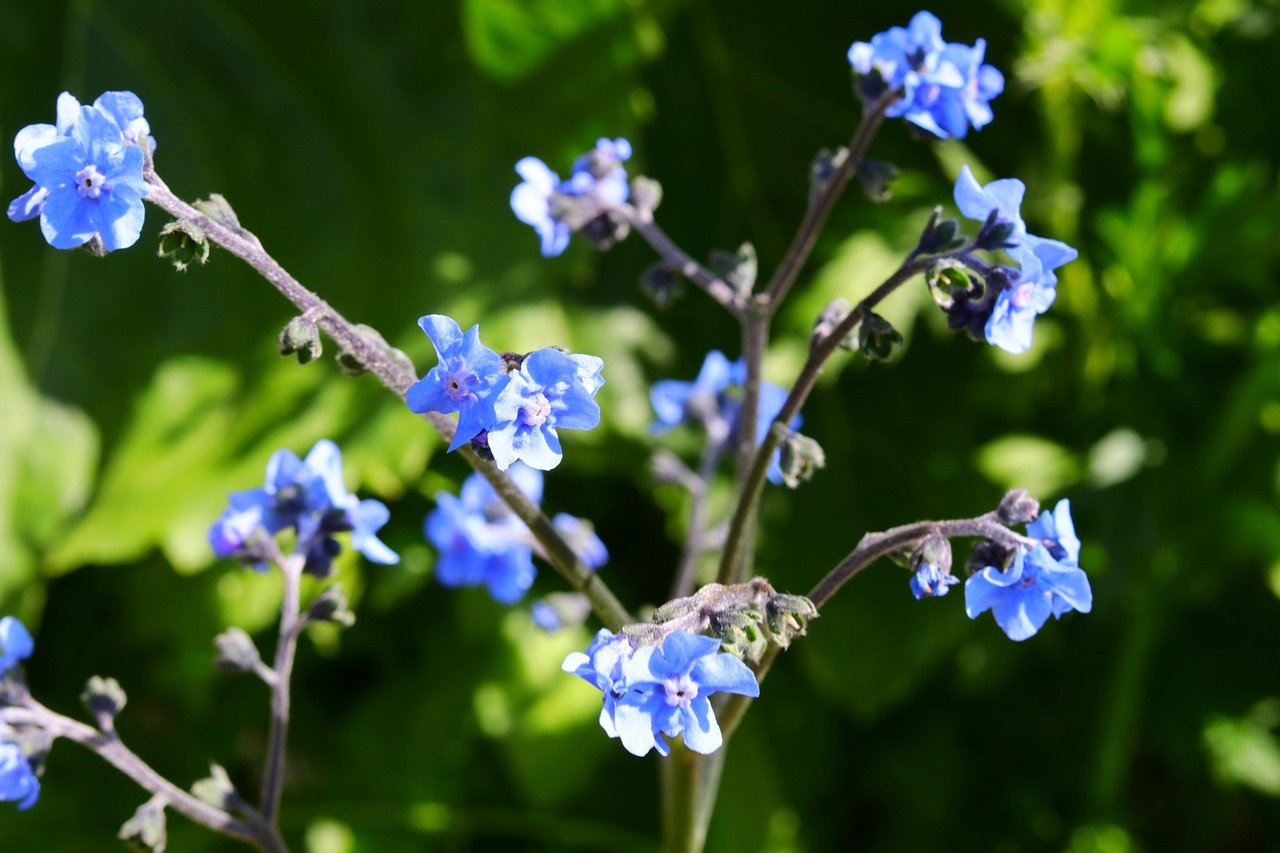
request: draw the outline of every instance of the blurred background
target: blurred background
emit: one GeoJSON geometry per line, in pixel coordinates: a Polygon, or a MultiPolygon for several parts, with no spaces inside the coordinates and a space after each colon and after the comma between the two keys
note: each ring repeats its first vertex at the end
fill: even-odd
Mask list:
{"type": "MultiPolygon", "coordinates": [[[[1280,78],[1276,0],[947,2],[932,5],[950,41],[988,40],[987,57],[1008,79],[991,125],[963,142],[918,143],[901,123],[886,124],[870,153],[902,168],[893,199],[877,206],[851,187],[777,325],[766,374],[780,384],[795,377],[814,316],[833,295],[857,300],[894,267],[966,162],[981,178],[1021,177],[1029,230],[1079,247],[1029,353],[1017,358],[951,333],[918,282],[884,306],[909,339],[897,364],[830,368],[803,414],[830,465],[798,492],[766,492],[757,567],[781,590],[806,592],[863,533],[916,519],[980,515],[1017,484],[1047,503],[1070,497],[1096,601],[1016,645],[989,618],[966,620],[961,595],[915,603],[904,571],[885,561],[847,586],[779,664],[733,743],[708,850],[1256,851],[1280,849],[1280,306],[1275,81],[1280,78]]],[[[606,576],[630,606],[664,601],[683,528],[684,497],[650,481],[647,387],[660,378],[692,379],[709,348],[739,354],[734,323],[698,290],[658,311],[636,285],[653,256],[636,237],[601,256],[577,237],[564,257],[542,260],[535,236],[507,208],[518,158],[535,154],[561,173],[601,135],[628,137],[637,151],[628,167],[665,185],[658,221],[695,257],[753,241],[766,272],[778,262],[805,207],[808,165],[817,149],[848,143],[859,112],[845,55],[850,43],[909,20],[916,6],[720,0],[434,0],[430,2],[5,2],[0,44],[0,132],[53,119],[55,96],[130,89],[145,101],[162,177],[183,198],[221,192],[285,267],[352,319],[375,326],[425,371],[435,363],[417,317],[447,313],[500,350],[559,344],[606,358],[602,428],[564,436],[565,462],[547,477],[545,508],[590,517],[613,554],[606,576]]],[[[585,647],[595,624],[549,636],[478,590],[442,590],[420,527],[438,491],[456,489],[469,470],[372,378],[347,379],[329,357],[303,368],[274,354],[291,306],[229,254],[180,275],[153,254],[164,216],[151,206],[140,243],[103,259],[49,249],[33,223],[0,226],[0,612],[20,615],[38,635],[28,677],[43,702],[73,715],[89,675],[115,675],[131,696],[118,726],[128,744],[181,785],[221,762],[244,792],[256,792],[267,721],[265,687],[213,671],[211,638],[229,624],[247,627],[269,654],[279,590],[274,578],[213,561],[203,536],[231,490],[259,486],[270,453],[331,437],[343,447],[348,486],[392,507],[385,539],[404,559],[391,568],[344,560],[339,575],[357,594],[358,625],[342,634],[313,630],[300,649],[284,824],[296,851],[656,850],[657,759],[635,759],[598,729],[599,694],[558,670],[565,653],[585,647]]],[[[61,743],[50,757],[40,804],[27,814],[0,807],[6,850],[99,851],[145,796],[90,752],[61,743]]],[[[170,850],[231,850],[237,846],[173,817],[170,850]]],[[[5,201],[29,186],[12,160],[0,168],[5,201]]],[[[699,436],[674,433],[668,445],[693,460],[699,436]]],[[[544,567],[535,595],[564,588],[544,567]]]]}

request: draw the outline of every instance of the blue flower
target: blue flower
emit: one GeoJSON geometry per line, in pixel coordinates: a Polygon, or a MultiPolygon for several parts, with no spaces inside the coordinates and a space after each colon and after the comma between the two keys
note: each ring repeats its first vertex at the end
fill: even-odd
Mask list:
{"type": "MultiPolygon", "coordinates": [[[[66,91],[57,98],[56,125],[38,124],[30,125],[20,130],[15,139],[15,157],[23,169],[34,168],[33,153],[36,149],[70,135],[81,114],[81,103],[66,91]]],[[[101,111],[120,128],[125,143],[136,145],[145,137],[152,152],[157,144],[150,136],[150,128],[143,114],[142,101],[132,92],[106,92],[94,102],[93,107],[101,111]]],[[[16,199],[9,205],[7,213],[10,219],[16,222],[33,218],[41,213],[49,193],[48,189],[36,184],[26,193],[16,199]]]]}
{"type": "Polygon", "coordinates": [[[679,630],[668,635],[660,646],[645,646],[635,651],[622,665],[626,691],[617,701],[612,723],[625,748],[634,755],[643,756],[653,749],[665,756],[671,751],[661,735],[675,737],[683,734],[685,747],[702,754],[713,752],[721,746],[723,739],[708,697],[718,692],[728,692],[753,697],[759,696],[759,687],[754,674],[741,660],[731,654],[719,652],[720,640],[679,630]]]}
{"type": "Polygon", "coordinates": [[[448,451],[453,451],[475,437],[494,423],[494,398],[509,381],[504,371],[501,356],[480,344],[477,324],[463,334],[454,319],[441,315],[428,315],[419,319],[419,325],[428,336],[437,352],[438,364],[423,378],[410,387],[406,395],[407,406],[415,413],[436,412],[447,414],[459,412],[459,421],[448,451]]]}
{"type": "Polygon", "coordinates": [[[498,394],[494,403],[496,421],[488,430],[487,442],[497,466],[504,470],[518,459],[539,470],[549,470],[559,464],[563,455],[556,428],[591,429],[599,424],[601,410],[593,398],[593,388],[598,389],[599,384],[585,382],[579,361],[554,349],[547,348],[532,352],[524,359],[519,371],[510,374],[510,381],[498,394]]]}
{"type": "MultiPolygon", "coordinates": [[[[444,491],[436,495],[437,508],[428,515],[424,533],[440,553],[435,573],[439,582],[446,587],[485,586],[495,600],[508,605],[519,601],[532,584],[537,572],[531,554],[540,548],[529,529],[510,509],[488,482],[479,474],[473,474],[464,481],[458,498],[444,491]]],[[[593,570],[607,562],[608,552],[588,522],[563,513],[554,517],[553,524],[584,563],[593,570]]],[[[542,472],[517,462],[507,472],[518,488],[536,504],[541,502],[544,479],[542,472]]]]}
{"type": "Polygon", "coordinates": [[[1058,502],[1052,512],[1045,511],[1034,521],[1027,525],[1026,530],[1028,536],[1041,540],[1053,558],[1059,562],[1067,565],[1078,566],[1081,543],[1076,535],[1073,521],[1071,517],[1069,500],[1063,499],[1058,502]]]}
{"type": "Polygon", "coordinates": [[[557,192],[561,182],[559,176],[536,157],[525,157],[516,164],[516,171],[524,180],[513,190],[510,200],[511,208],[519,220],[534,227],[541,240],[541,251],[544,257],[559,256],[567,246],[570,238],[570,228],[564,221],[552,214],[551,205],[552,195],[557,192]]]}
{"type": "Polygon", "coordinates": [[[549,633],[560,631],[564,626],[563,621],[559,613],[551,603],[544,599],[540,599],[531,605],[531,617],[535,625],[549,633]]]}
{"type": "Polygon", "coordinates": [[[569,177],[564,181],[542,161],[534,157],[523,158],[516,165],[516,171],[524,180],[512,191],[509,204],[519,220],[534,227],[540,238],[542,254],[547,257],[558,256],[567,247],[571,233],[607,208],[624,203],[630,194],[626,171],[620,164],[631,157],[631,145],[624,139],[610,140],[602,138],[592,150],[578,158],[569,177]]]}
{"type": "Polygon", "coordinates": [[[942,597],[948,593],[951,585],[959,582],[959,578],[948,572],[944,572],[935,564],[922,563],[910,579],[910,589],[917,600],[929,597],[942,597]]]}
{"type": "Polygon", "coordinates": [[[628,690],[623,668],[634,652],[634,646],[628,638],[615,635],[607,629],[601,629],[585,653],[575,652],[568,655],[561,666],[563,671],[579,677],[603,692],[603,705],[598,722],[610,738],[620,737],[614,719],[618,701],[628,690]]]}
{"type": "Polygon", "coordinates": [[[34,641],[26,627],[17,618],[10,616],[0,618],[0,677],[21,660],[28,659],[34,650],[34,641]]]}
{"type": "Polygon", "coordinates": [[[990,566],[968,578],[965,587],[966,611],[970,619],[974,619],[987,610],[991,610],[997,623],[1012,640],[1021,641],[1035,634],[1051,614],[1057,618],[1070,609],[1085,613],[1091,611],[1092,599],[1091,588],[1086,574],[1077,566],[1060,564],[1042,544],[1037,544],[1030,550],[1020,546],[1011,565],[1005,572],[990,566]]]}
{"type": "Polygon", "coordinates": [[[683,423],[706,423],[713,418],[720,417],[720,395],[734,383],[734,367],[724,354],[717,350],[712,350],[706,356],[697,378],[691,382],[675,380],[664,380],[654,383],[650,391],[650,401],[658,419],[650,427],[651,434],[659,434],[683,423]]]}
{"type": "Polygon", "coordinates": [[[36,186],[10,204],[9,217],[17,222],[40,215],[42,232],[52,247],[63,249],[79,247],[99,235],[106,251],[129,247],[139,238],[145,215],[142,198],[148,193],[142,175],[145,156],[136,143],[127,139],[118,121],[122,119],[137,133],[145,126],[139,101],[136,118],[125,108],[125,93],[107,93],[119,96],[105,101],[106,106],[81,106],[76,113],[74,97],[59,98],[58,125],[32,125],[20,132],[15,140],[15,154],[21,168],[36,186]]]}
{"type": "Polygon", "coordinates": [[[341,551],[333,535],[350,530],[352,547],[374,563],[393,564],[400,558],[377,538],[376,532],[386,523],[390,515],[384,504],[372,499],[362,501],[348,493],[343,482],[340,450],[331,440],[318,441],[303,461],[286,448],[276,452],[269,460],[264,487],[230,494],[228,508],[209,530],[209,541],[217,557],[237,557],[255,563],[257,568],[266,569],[265,556],[252,546],[255,534],[272,536],[292,526],[296,531],[295,553],[306,555],[304,571],[323,577],[329,574],[333,558],[341,551]]]}
{"type": "Polygon", "coordinates": [[[1055,299],[1057,279],[1054,270],[1079,256],[1076,250],[1062,242],[1029,234],[1019,212],[1026,186],[1019,179],[1000,179],[981,187],[966,164],[957,179],[954,194],[957,206],[965,216],[985,223],[993,210],[997,212],[996,222],[1011,228],[1003,246],[1021,269],[1010,272],[1011,286],[998,294],[984,331],[989,342],[1012,353],[1022,353],[1031,346],[1032,329],[1036,316],[1047,311],[1055,299]]]}
{"type": "Polygon", "coordinates": [[[0,740],[0,801],[8,801],[17,802],[18,809],[23,810],[28,809],[36,803],[40,792],[40,784],[34,773],[28,760],[16,744],[0,740]]]}
{"type": "Polygon", "coordinates": [[[888,117],[901,117],[940,138],[964,138],[970,126],[979,130],[993,119],[988,102],[1003,91],[1003,77],[997,69],[984,63],[985,43],[981,38],[972,47],[942,41],[940,21],[930,13],[921,11],[913,17],[908,28],[894,27],[873,37],[870,43],[859,42],[852,45],[847,57],[854,70],[864,77],[863,92],[870,99],[878,98],[885,90],[900,90],[902,94],[885,112],[888,117]]]}

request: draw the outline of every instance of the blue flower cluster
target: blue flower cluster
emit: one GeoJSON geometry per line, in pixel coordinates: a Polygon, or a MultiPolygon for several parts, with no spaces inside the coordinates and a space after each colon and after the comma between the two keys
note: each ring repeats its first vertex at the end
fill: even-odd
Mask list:
{"type": "Polygon", "coordinates": [[[958,177],[954,190],[955,203],[965,217],[987,223],[994,211],[995,219],[991,226],[1001,226],[1010,232],[1001,245],[1018,265],[1018,269],[1004,268],[1010,287],[999,289],[984,329],[988,342],[1012,353],[1024,353],[1032,344],[1032,328],[1036,317],[1048,310],[1056,296],[1057,277],[1053,271],[1078,257],[1076,250],[1062,242],[1029,234],[1019,212],[1026,186],[1019,179],[1000,179],[981,187],[966,164],[958,177]]]}
{"type": "Polygon", "coordinates": [[[1004,78],[997,69],[984,63],[985,43],[981,38],[972,46],[943,42],[941,35],[941,21],[931,13],[923,11],[913,17],[907,28],[894,27],[873,37],[871,42],[854,42],[848,53],[849,63],[860,76],[860,92],[867,101],[874,101],[888,90],[902,93],[884,112],[887,117],[900,117],[940,138],[964,138],[970,126],[979,130],[993,119],[989,101],[1004,91],[1004,78]]]}
{"type": "Polygon", "coordinates": [[[339,449],[332,441],[320,440],[302,461],[288,449],[279,450],[269,459],[264,487],[230,494],[229,506],[211,527],[207,536],[216,555],[223,558],[234,557],[254,564],[260,570],[265,570],[268,553],[255,540],[270,537],[290,527],[296,531],[294,553],[305,555],[304,572],[321,577],[328,576],[341,547],[334,537],[335,533],[351,531],[351,546],[375,563],[394,564],[400,558],[375,536],[390,517],[386,506],[375,499],[360,500],[348,493],[342,479],[342,463],[339,449]]]}
{"type": "Polygon", "coordinates": [[[567,655],[561,669],[578,676],[604,693],[599,723],[609,737],[621,739],[626,750],[640,757],[655,748],[660,755],[669,756],[670,748],[661,735],[672,737],[683,735],[685,746],[703,755],[716,751],[724,740],[708,697],[721,692],[759,697],[759,685],[753,672],[736,656],[719,651],[721,641],[682,630],[672,632],[658,645],[634,646],[631,640],[602,628],[584,654],[577,652],[567,655]]]}
{"type": "MultiPolygon", "coordinates": [[[[511,605],[520,600],[531,586],[536,575],[532,554],[539,546],[529,530],[480,474],[473,474],[464,481],[459,497],[443,491],[436,495],[437,507],[426,519],[425,534],[439,552],[435,575],[442,585],[449,587],[485,586],[496,601],[511,605]]],[[[608,552],[588,522],[564,513],[555,516],[552,522],[588,568],[596,569],[608,562],[608,552]]],[[[541,471],[522,464],[510,467],[510,476],[523,493],[535,503],[541,503],[544,476],[541,471]]]]}
{"type": "Polygon", "coordinates": [[[524,157],[514,167],[523,180],[513,191],[510,198],[511,208],[519,220],[534,227],[540,238],[542,254],[547,257],[559,256],[567,246],[571,233],[610,207],[624,203],[630,197],[627,173],[621,164],[631,157],[632,150],[628,140],[600,138],[593,149],[577,159],[569,177],[563,181],[542,161],[534,157],[524,157]]]}
{"type": "Polygon", "coordinates": [[[600,408],[593,398],[604,383],[601,373],[604,361],[594,356],[566,353],[554,348],[539,349],[524,356],[497,353],[480,344],[477,325],[463,333],[455,321],[443,315],[426,315],[418,323],[430,339],[438,355],[438,365],[409,389],[405,397],[409,408],[416,413],[460,414],[450,451],[470,441],[485,448],[503,471],[518,460],[543,471],[556,467],[563,457],[557,428],[592,430],[600,421],[600,408]]]}
{"type": "MultiPolygon", "coordinates": [[[[692,381],[664,380],[654,383],[650,391],[650,401],[657,417],[649,430],[656,435],[682,424],[698,424],[724,435],[725,446],[732,446],[739,426],[742,391],[746,378],[746,366],[742,359],[731,363],[721,351],[713,350],[707,354],[697,377],[692,381]]],[[[761,442],[786,401],[788,393],[783,387],[762,381],[755,428],[757,443],[761,442]]],[[[769,481],[776,484],[783,483],[779,452],[775,452],[767,473],[769,481]]],[[[802,425],[803,418],[798,414],[789,425],[794,431],[802,425]]]]}
{"type": "Polygon", "coordinates": [[[21,169],[35,184],[10,204],[6,213],[12,221],[24,221],[39,216],[42,232],[50,245],[60,249],[76,248],[99,236],[106,251],[129,247],[139,238],[145,214],[142,198],[148,193],[143,178],[145,155],[140,146],[145,139],[150,151],[154,149],[140,99],[132,92],[106,92],[88,107],[66,92],[58,97],[56,123],[25,126],[15,137],[15,156],[21,169]]]}
{"type": "Polygon", "coordinates": [[[965,585],[966,611],[971,620],[990,609],[997,623],[1013,641],[1025,640],[1036,633],[1052,614],[1056,618],[1071,610],[1087,613],[1092,609],[1092,593],[1088,578],[1078,564],[1081,541],[1076,537],[1068,500],[1061,500],[1051,513],[1047,511],[1027,526],[1027,536],[1039,540],[1033,547],[1019,546],[1011,566],[1004,570],[991,566],[969,577],[965,585]]]}
{"type": "MultiPolygon", "coordinates": [[[[40,792],[40,784],[29,761],[17,744],[0,739],[0,801],[17,803],[19,809],[28,809],[36,803],[40,792]]],[[[20,661],[29,657],[34,652],[34,642],[29,632],[21,621],[11,616],[0,618],[0,677],[2,677],[20,661]]]]}

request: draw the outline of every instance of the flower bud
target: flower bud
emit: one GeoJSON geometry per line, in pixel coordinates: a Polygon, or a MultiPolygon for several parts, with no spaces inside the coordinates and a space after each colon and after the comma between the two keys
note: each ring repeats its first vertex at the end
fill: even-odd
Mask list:
{"type": "Polygon", "coordinates": [[[856,335],[858,349],[869,361],[888,361],[897,354],[903,342],[902,335],[883,317],[873,312],[869,312],[859,322],[856,335]]]}
{"type": "Polygon", "coordinates": [[[641,214],[643,218],[648,218],[661,202],[663,193],[661,184],[654,179],[644,176],[637,176],[631,180],[631,197],[633,205],[641,214]]]}
{"type": "Polygon", "coordinates": [[[666,308],[677,298],[681,295],[682,289],[681,279],[672,271],[660,263],[655,263],[647,268],[640,280],[640,288],[653,302],[658,308],[666,308]]]}
{"type": "Polygon", "coordinates": [[[345,627],[349,627],[355,623],[355,615],[350,611],[348,598],[341,583],[333,583],[311,602],[305,617],[310,621],[321,622],[330,622],[345,627]]]}
{"type": "Polygon", "coordinates": [[[114,719],[127,703],[126,694],[115,679],[93,676],[88,680],[85,691],[81,696],[81,700],[103,730],[110,728],[114,719]]]}
{"type": "Polygon", "coordinates": [[[825,467],[825,454],[820,445],[813,439],[796,432],[788,430],[780,446],[780,465],[782,478],[785,485],[793,489],[798,487],[800,483],[809,480],[818,469],[825,467]]]}
{"type": "Polygon", "coordinates": [[[168,259],[179,272],[185,271],[192,263],[198,263],[202,265],[207,262],[210,254],[210,247],[203,230],[194,223],[186,220],[174,220],[162,227],[157,255],[168,259]]]}
{"type": "Polygon", "coordinates": [[[1026,489],[1012,489],[1003,497],[996,511],[999,519],[1004,525],[1013,525],[1033,521],[1038,515],[1040,511],[1040,505],[1030,494],[1026,489]]]}
{"type": "Polygon", "coordinates": [[[740,295],[749,296],[754,288],[758,273],[758,259],[753,244],[744,243],[734,252],[712,251],[710,258],[711,270],[727,283],[740,295]]]}
{"type": "Polygon", "coordinates": [[[322,354],[322,348],[319,330],[315,323],[304,315],[292,318],[279,334],[277,341],[279,351],[282,356],[295,355],[300,364],[306,364],[322,354]]]}
{"type": "Polygon", "coordinates": [[[215,645],[217,652],[213,662],[215,667],[225,672],[238,673],[253,671],[262,663],[258,649],[248,634],[240,628],[232,627],[215,637],[215,645]]]}
{"type": "Polygon", "coordinates": [[[810,178],[810,204],[812,205],[828,188],[837,171],[843,166],[849,155],[848,149],[842,146],[833,150],[823,149],[819,151],[812,164],[810,178]]]}
{"type": "Polygon", "coordinates": [[[858,163],[856,170],[859,181],[868,197],[875,202],[883,202],[892,197],[891,184],[899,177],[899,170],[893,163],[865,158],[858,163]]]}
{"type": "Polygon", "coordinates": [[[191,791],[199,799],[209,804],[227,811],[235,811],[243,801],[237,793],[224,768],[214,762],[210,768],[210,776],[193,784],[191,791]]]}
{"type": "Polygon", "coordinates": [[[167,841],[165,808],[168,802],[158,793],[137,809],[132,817],[122,825],[118,833],[118,838],[156,853],[164,853],[167,841]]]}

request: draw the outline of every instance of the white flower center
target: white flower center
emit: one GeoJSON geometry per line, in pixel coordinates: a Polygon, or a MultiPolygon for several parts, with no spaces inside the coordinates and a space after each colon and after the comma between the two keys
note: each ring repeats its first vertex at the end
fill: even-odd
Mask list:
{"type": "Polygon", "coordinates": [[[688,708],[691,701],[698,696],[698,685],[686,674],[678,678],[668,678],[663,683],[664,696],[667,706],[688,708]]]}
{"type": "Polygon", "coordinates": [[[90,164],[76,173],[77,192],[84,198],[98,199],[105,186],[106,178],[97,170],[96,165],[90,164]]]}
{"type": "Polygon", "coordinates": [[[524,424],[537,427],[543,425],[549,417],[551,412],[551,406],[545,395],[539,392],[533,395],[521,408],[521,418],[524,424]]]}

